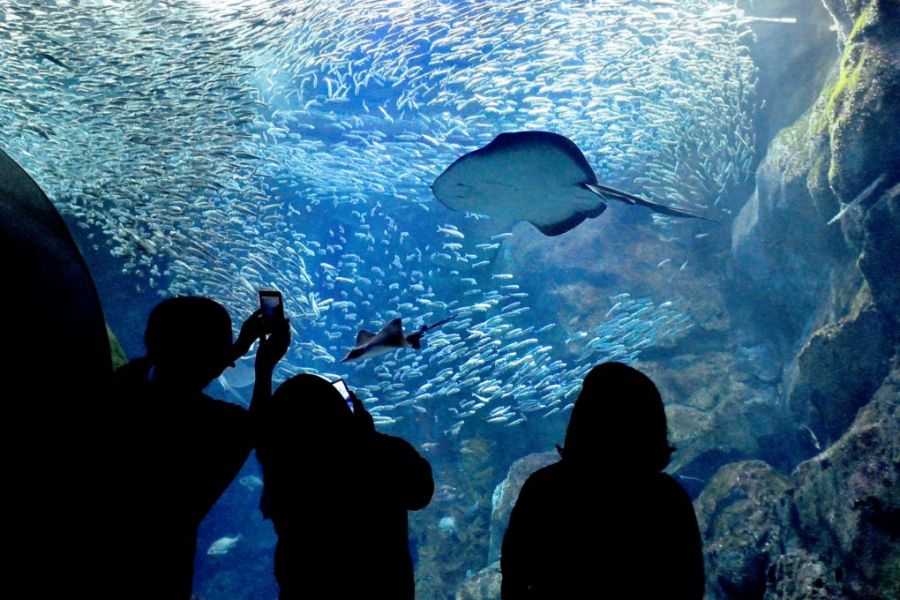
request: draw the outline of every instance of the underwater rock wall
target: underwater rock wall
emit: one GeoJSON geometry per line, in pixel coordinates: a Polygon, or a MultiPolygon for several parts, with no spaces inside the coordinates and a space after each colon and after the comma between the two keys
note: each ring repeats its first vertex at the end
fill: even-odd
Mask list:
{"type": "Polygon", "coordinates": [[[816,438],[816,444],[833,442],[850,426],[857,411],[866,404],[887,373],[891,357],[897,350],[897,321],[900,284],[895,276],[900,228],[898,209],[900,155],[893,151],[900,141],[900,40],[900,8],[895,2],[827,2],[843,45],[842,54],[818,100],[796,123],[780,131],[757,172],[757,189],[736,218],[732,228],[733,306],[760,330],[776,337],[787,366],[782,383],[785,399],[796,421],[816,438]]]}
{"type": "Polygon", "coordinates": [[[857,411],[887,372],[887,360],[895,347],[898,286],[895,273],[898,234],[897,195],[898,154],[885,148],[896,148],[900,134],[900,67],[898,63],[898,5],[887,2],[828,2],[844,49],[817,101],[800,119],[777,134],[757,172],[757,189],[735,219],[732,229],[732,306],[760,331],[770,333],[779,345],[788,366],[783,382],[788,402],[798,419],[831,442],[848,427],[857,411]],[[857,204],[836,221],[832,218],[855,200],[857,204]]]}
{"type": "Polygon", "coordinates": [[[778,390],[799,431],[805,429],[819,454],[800,463],[787,478],[760,462],[742,462],[723,467],[695,503],[706,540],[708,598],[783,598],[900,598],[900,434],[900,392],[897,356],[900,279],[896,277],[900,248],[900,101],[900,5],[890,1],[824,0],[837,29],[841,54],[816,102],[803,116],[777,134],[757,172],[757,188],[733,223],[729,306],[758,331],[773,336],[786,366],[778,390]]]}
{"type": "Polygon", "coordinates": [[[861,411],[850,429],[832,447],[799,465],[788,478],[760,461],[749,461],[723,466],[695,503],[707,557],[707,593],[709,598],[803,599],[822,598],[836,599],[877,598],[889,599],[900,597],[900,414],[900,369],[897,362],[871,402],[861,411]]]}
{"type": "Polygon", "coordinates": [[[793,474],[796,487],[793,494],[801,543],[808,551],[816,553],[833,567],[836,578],[843,579],[847,597],[900,598],[900,401],[900,369],[895,361],[894,368],[872,399],[860,412],[851,428],[838,442],[821,454],[799,465],[793,474]]]}

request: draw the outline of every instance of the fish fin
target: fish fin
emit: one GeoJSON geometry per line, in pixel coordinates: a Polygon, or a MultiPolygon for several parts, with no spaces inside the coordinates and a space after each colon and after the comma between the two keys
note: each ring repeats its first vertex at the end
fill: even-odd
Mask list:
{"type": "Polygon", "coordinates": [[[598,183],[584,183],[584,187],[590,191],[593,192],[606,199],[612,198],[631,205],[637,204],[642,200],[638,197],[608,186],[604,186],[598,183]]]}
{"type": "Polygon", "coordinates": [[[596,183],[584,183],[585,188],[604,198],[617,200],[630,205],[638,205],[646,207],[657,213],[678,217],[689,218],[696,218],[711,221],[715,220],[684,210],[659,204],[623,191],[596,183]]]}
{"type": "Polygon", "coordinates": [[[398,335],[402,338],[403,337],[402,326],[402,318],[396,318],[389,322],[380,331],[388,335],[398,335]]]}
{"type": "Polygon", "coordinates": [[[356,346],[362,345],[366,343],[372,339],[375,335],[375,334],[364,329],[359,331],[356,338],[356,346]]]}
{"type": "Polygon", "coordinates": [[[837,214],[832,219],[827,222],[827,225],[831,225],[838,221],[851,209],[861,204],[872,192],[876,188],[880,185],[887,175],[884,173],[868,186],[849,203],[843,206],[837,214]]]}
{"type": "Polygon", "coordinates": [[[408,336],[406,340],[410,347],[417,350],[421,348],[421,338],[425,331],[420,331],[415,333],[408,336]]]}
{"type": "Polygon", "coordinates": [[[567,232],[576,227],[588,218],[595,218],[604,212],[607,207],[605,203],[601,202],[598,207],[585,211],[580,211],[561,221],[557,221],[552,223],[542,223],[533,221],[529,221],[543,234],[549,236],[556,236],[567,232]]]}
{"type": "Polygon", "coordinates": [[[342,362],[348,362],[357,359],[365,353],[363,348],[354,348],[349,351],[341,361],[342,362]]]}

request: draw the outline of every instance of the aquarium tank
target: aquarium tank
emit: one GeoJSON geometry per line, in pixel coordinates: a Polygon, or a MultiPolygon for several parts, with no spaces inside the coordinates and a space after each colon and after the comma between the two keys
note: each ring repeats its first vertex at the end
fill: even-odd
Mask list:
{"type": "MultiPolygon", "coordinates": [[[[499,599],[499,546],[517,493],[528,474],[554,461],[584,375],[599,362],[624,361],[650,376],[661,390],[675,452],[667,470],[693,499],[704,545],[708,599],[900,598],[900,441],[898,349],[900,310],[900,5],[886,0],[0,0],[0,148],[37,182],[62,216],[92,275],[119,364],[144,354],[142,335],[150,309],[165,297],[202,294],[223,303],[237,326],[257,308],[259,289],[280,290],[292,331],[291,345],[275,374],[276,383],[300,372],[345,379],[371,413],[378,430],[407,439],[432,465],[436,489],[429,507],[409,514],[417,598],[499,599]],[[406,335],[448,318],[413,347],[387,348],[344,362],[362,329],[374,332],[398,318],[406,335]],[[521,182],[500,177],[518,171],[529,175],[521,182]]],[[[273,569],[274,531],[260,513],[261,469],[253,455],[200,527],[193,592],[202,599],[277,599],[273,569]]],[[[247,406],[254,382],[252,351],[205,390],[215,398],[247,406]]]]}

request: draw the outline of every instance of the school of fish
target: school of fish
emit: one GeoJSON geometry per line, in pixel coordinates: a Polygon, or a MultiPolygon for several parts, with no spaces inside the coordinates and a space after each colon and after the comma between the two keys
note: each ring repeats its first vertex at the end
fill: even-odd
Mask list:
{"type": "MultiPolygon", "coordinates": [[[[141,293],[209,295],[235,311],[256,305],[259,287],[281,289],[296,337],[280,374],[311,371],[348,379],[381,425],[429,412],[446,434],[456,434],[470,417],[509,427],[569,410],[586,371],[600,360],[634,361],[643,349],[692,326],[686,307],[670,300],[615,295],[600,326],[575,332],[536,313],[513,273],[499,272],[494,263],[510,233],[473,234],[484,215],[452,213],[435,201],[428,186],[452,161],[506,131],[539,130],[560,132],[577,142],[599,177],[613,185],[636,186],[652,196],[713,217],[729,191],[747,180],[753,156],[756,72],[749,53],[752,19],[730,3],[708,0],[478,0],[316,0],[221,2],[209,0],[0,0],[0,144],[36,179],[63,214],[84,229],[87,240],[121,258],[124,273],[137,277],[141,293]],[[349,365],[338,363],[361,328],[375,329],[399,316],[413,328],[452,315],[456,318],[425,338],[423,347],[349,365]],[[565,348],[543,343],[554,327],[564,329],[565,348]]],[[[676,219],[653,215],[662,242],[680,234],[676,219]]]]}

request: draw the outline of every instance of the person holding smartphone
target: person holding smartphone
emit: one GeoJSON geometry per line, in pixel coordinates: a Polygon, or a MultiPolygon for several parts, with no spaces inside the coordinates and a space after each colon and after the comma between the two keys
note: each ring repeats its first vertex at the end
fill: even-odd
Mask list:
{"type": "Polygon", "coordinates": [[[280,308],[265,316],[260,308],[244,322],[236,342],[232,342],[232,324],[226,308],[211,299],[199,297],[177,297],[162,301],[150,314],[145,335],[147,354],[116,371],[106,411],[112,429],[106,454],[101,460],[108,473],[109,529],[113,529],[108,571],[123,595],[142,598],[190,599],[197,532],[200,522],[239,471],[252,449],[253,431],[249,412],[241,406],[213,399],[202,391],[259,339],[255,368],[255,382],[250,411],[270,398],[273,369],[286,352],[290,339],[289,325],[280,308]]]}
{"type": "Polygon", "coordinates": [[[303,598],[388,598],[399,600],[414,598],[413,566],[409,551],[407,511],[425,508],[435,490],[430,466],[407,441],[377,432],[370,414],[342,380],[333,383],[314,375],[300,374],[284,382],[268,401],[255,406],[253,415],[257,438],[256,452],[263,469],[262,514],[273,522],[278,538],[275,554],[275,575],[280,588],[280,600],[303,598]]]}

